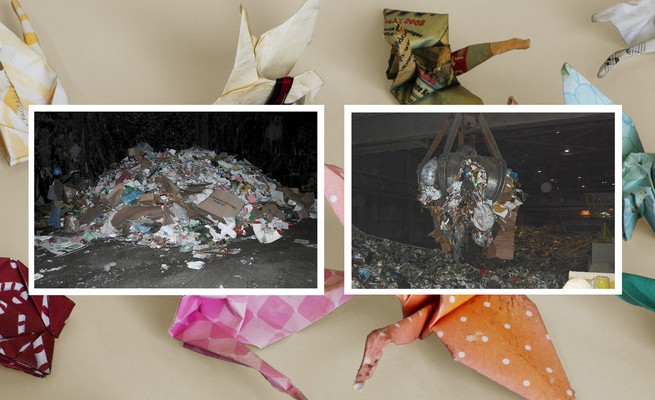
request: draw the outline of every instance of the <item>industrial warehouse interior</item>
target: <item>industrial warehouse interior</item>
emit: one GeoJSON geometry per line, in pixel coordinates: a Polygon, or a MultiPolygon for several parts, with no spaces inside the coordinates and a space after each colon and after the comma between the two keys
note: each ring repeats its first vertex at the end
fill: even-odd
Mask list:
{"type": "Polygon", "coordinates": [[[615,115],[611,113],[489,113],[479,114],[413,113],[352,113],[352,288],[365,289],[414,288],[425,289],[561,289],[569,282],[595,275],[598,287],[609,287],[608,280],[613,284],[615,232],[615,115]]]}
{"type": "Polygon", "coordinates": [[[35,113],[34,240],[34,278],[36,288],[246,288],[317,288],[318,277],[316,188],[317,184],[317,112],[102,112],[69,111],[35,113]]]}

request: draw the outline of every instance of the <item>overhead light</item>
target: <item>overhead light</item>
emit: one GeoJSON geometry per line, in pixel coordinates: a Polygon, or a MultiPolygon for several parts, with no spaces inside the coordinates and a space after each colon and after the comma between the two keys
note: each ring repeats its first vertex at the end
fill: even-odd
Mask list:
{"type": "Polygon", "coordinates": [[[581,179],[581,176],[578,176],[578,179],[581,179]]]}
{"type": "Polygon", "coordinates": [[[555,131],[556,134],[559,134],[561,132],[559,131],[555,131]]]}
{"type": "Polygon", "coordinates": [[[570,149],[566,148],[564,149],[564,153],[570,153],[570,149]]]}
{"type": "Polygon", "coordinates": [[[539,170],[536,172],[540,173],[543,171],[539,170]]]}
{"type": "Polygon", "coordinates": [[[585,188],[585,185],[582,185],[582,188],[585,188]]]}

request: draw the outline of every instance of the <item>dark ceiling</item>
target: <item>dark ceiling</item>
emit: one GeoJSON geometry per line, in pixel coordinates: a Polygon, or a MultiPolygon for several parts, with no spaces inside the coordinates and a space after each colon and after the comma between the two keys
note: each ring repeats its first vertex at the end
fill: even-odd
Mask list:
{"type": "MultiPolygon", "coordinates": [[[[614,113],[485,113],[484,115],[508,167],[517,172],[523,189],[532,195],[539,195],[545,182],[550,185],[550,194],[572,192],[578,195],[582,192],[614,192],[614,113]]],[[[389,159],[404,153],[411,159],[422,159],[437,133],[451,113],[357,113],[352,115],[352,149],[354,174],[371,171],[358,171],[356,159],[373,157],[377,154],[389,159]]],[[[482,135],[478,132],[474,135],[477,151],[485,155],[486,149],[482,135]]],[[[434,155],[441,154],[445,142],[444,138],[434,155]]],[[[409,183],[415,183],[415,176],[411,176],[409,183]]]]}

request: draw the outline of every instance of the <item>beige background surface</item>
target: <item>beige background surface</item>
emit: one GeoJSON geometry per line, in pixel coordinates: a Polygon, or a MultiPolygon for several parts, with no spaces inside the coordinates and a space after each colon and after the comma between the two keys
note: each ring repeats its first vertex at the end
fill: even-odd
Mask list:
{"type": "MultiPolygon", "coordinates": [[[[607,56],[625,45],[611,24],[591,24],[590,15],[613,4],[614,0],[552,1],[376,1],[324,0],[313,42],[294,71],[314,68],[326,82],[315,101],[326,106],[326,162],[343,165],[343,104],[394,104],[384,74],[389,49],[382,36],[382,7],[449,13],[452,48],[515,37],[531,38],[533,48],[499,56],[461,77],[461,82],[489,104],[503,104],[510,93],[522,104],[562,104],[560,67],[566,60],[624,108],[634,119],[646,149],[655,152],[653,100],[655,54],[624,61],[600,81],[594,75],[607,56]]],[[[233,64],[239,16],[238,1],[72,1],[22,0],[52,66],[59,72],[72,104],[209,104],[220,94],[233,64]]],[[[44,380],[0,368],[1,398],[94,399],[150,399],[285,398],[252,370],[190,352],[166,335],[178,302],[176,297],[75,297],[77,305],[56,347],[53,374],[44,380]]],[[[393,322],[400,317],[397,301],[392,296],[360,296],[305,331],[257,353],[288,376],[312,399],[457,398],[513,399],[518,396],[453,360],[435,337],[387,350],[376,374],[360,394],[352,391],[352,382],[362,354],[364,339],[370,330],[393,322]]],[[[650,398],[655,389],[652,373],[655,362],[655,315],[611,297],[534,296],[579,399],[650,398]]],[[[5,229],[0,234],[0,254],[27,260],[27,165],[11,168],[0,162],[0,179],[4,189],[0,204],[5,229]]],[[[643,221],[630,242],[624,244],[624,270],[655,277],[655,235],[643,221]]],[[[285,20],[302,2],[296,0],[246,1],[254,36],[285,20]]],[[[327,212],[326,266],[342,269],[343,235],[338,220],[327,212]]],[[[18,33],[18,26],[7,0],[1,0],[0,20],[18,33]]]]}

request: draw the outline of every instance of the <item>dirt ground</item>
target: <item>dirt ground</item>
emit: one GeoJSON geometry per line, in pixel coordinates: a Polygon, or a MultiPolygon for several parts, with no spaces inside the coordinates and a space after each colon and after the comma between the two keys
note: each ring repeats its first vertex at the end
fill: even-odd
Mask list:
{"type": "Polygon", "coordinates": [[[42,248],[35,248],[35,287],[40,288],[219,288],[221,284],[225,288],[315,288],[317,284],[317,220],[304,219],[286,231],[281,239],[269,244],[262,244],[253,239],[234,240],[228,247],[242,249],[238,254],[213,255],[209,258],[201,260],[194,258],[191,252],[183,253],[177,248],[166,248],[156,249],[114,239],[96,240],[83,249],[63,256],[57,256],[42,248]],[[204,267],[198,270],[187,268],[188,261],[205,261],[204,267]],[[308,244],[298,243],[293,240],[306,240],[308,244]]]}

